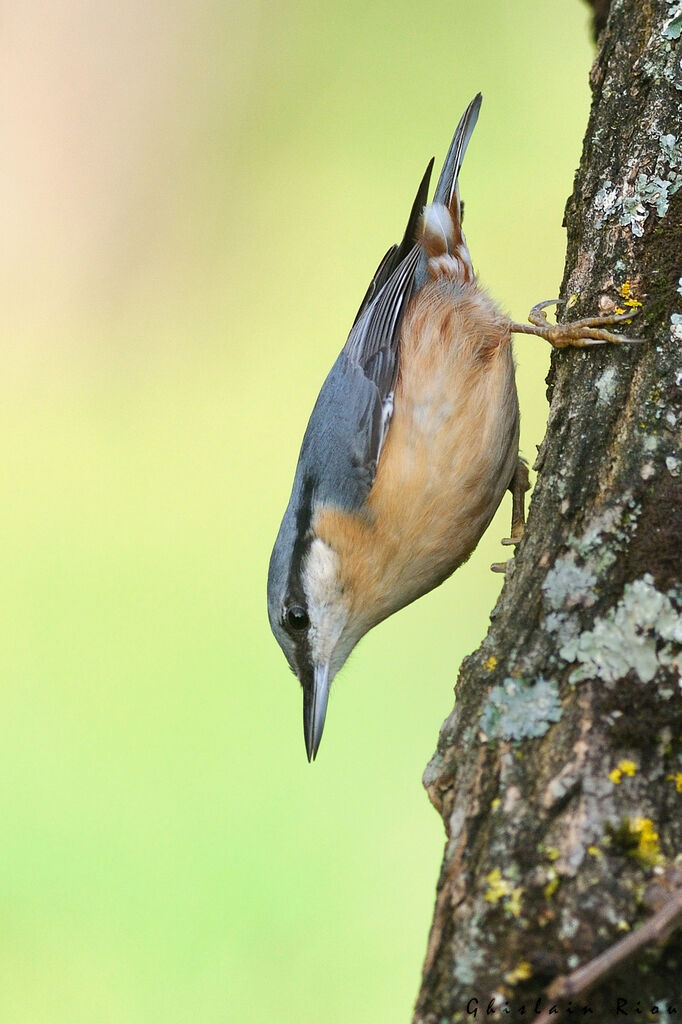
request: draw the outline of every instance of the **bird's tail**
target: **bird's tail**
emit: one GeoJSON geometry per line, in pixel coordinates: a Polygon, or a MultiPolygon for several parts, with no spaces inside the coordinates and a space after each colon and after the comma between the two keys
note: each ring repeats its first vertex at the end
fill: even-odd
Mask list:
{"type": "Polygon", "coordinates": [[[455,257],[461,265],[464,276],[474,278],[470,258],[462,230],[462,212],[458,184],[458,176],[466,150],[478,118],[482,98],[479,92],[471,102],[461,118],[448,151],[435,192],[433,202],[424,208],[421,226],[422,235],[421,240],[423,251],[429,263],[442,257],[455,257]]]}

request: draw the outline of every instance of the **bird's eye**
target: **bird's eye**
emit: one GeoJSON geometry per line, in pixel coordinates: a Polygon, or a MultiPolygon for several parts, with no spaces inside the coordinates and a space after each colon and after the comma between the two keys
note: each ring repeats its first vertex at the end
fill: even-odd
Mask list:
{"type": "Polygon", "coordinates": [[[304,607],[296,605],[292,605],[285,613],[286,623],[291,630],[299,632],[308,628],[309,624],[309,617],[304,607]]]}

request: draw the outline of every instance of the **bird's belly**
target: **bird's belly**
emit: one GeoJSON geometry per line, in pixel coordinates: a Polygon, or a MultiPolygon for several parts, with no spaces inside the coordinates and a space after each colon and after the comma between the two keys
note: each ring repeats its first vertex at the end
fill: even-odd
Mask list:
{"type": "Polygon", "coordinates": [[[401,365],[393,417],[368,503],[374,522],[374,542],[369,557],[380,560],[377,600],[384,605],[386,595],[394,595],[393,606],[382,610],[382,618],[441,583],[470,555],[491,520],[513,475],[518,453],[518,407],[509,334],[498,337],[498,345],[481,357],[482,344],[490,344],[488,336],[478,342],[469,333],[461,344],[456,337],[448,344],[421,344],[401,353],[401,365]]]}

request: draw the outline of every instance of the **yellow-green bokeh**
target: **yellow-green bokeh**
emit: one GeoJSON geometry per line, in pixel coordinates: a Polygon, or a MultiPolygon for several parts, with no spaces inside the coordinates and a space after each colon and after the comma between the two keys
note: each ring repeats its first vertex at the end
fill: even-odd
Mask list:
{"type": "MultiPolygon", "coordinates": [[[[12,1024],[349,1023],[408,1020],[417,990],[443,841],[443,828],[420,786],[420,776],[451,703],[457,664],[483,637],[501,579],[488,572],[509,522],[505,506],[470,562],[447,585],[381,626],[364,641],[334,686],[323,745],[313,767],[304,758],[299,690],[269,632],[265,608],[265,573],[308,414],[381,253],[399,235],[427,158],[441,159],[464,106],[479,88],[485,103],[461,178],[468,240],[481,277],[516,318],[558,290],[565,251],[561,222],[587,120],[590,49],[586,9],[576,0],[382,2],[117,4],[32,1],[11,5],[5,28],[6,210],[0,420],[2,504],[0,821],[0,1020],[12,1024]]],[[[547,352],[539,341],[517,341],[524,450],[531,459],[544,428],[547,352]]]]}

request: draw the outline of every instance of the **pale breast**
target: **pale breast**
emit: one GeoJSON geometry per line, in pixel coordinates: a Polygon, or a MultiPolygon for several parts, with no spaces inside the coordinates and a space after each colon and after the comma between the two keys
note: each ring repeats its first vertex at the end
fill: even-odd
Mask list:
{"type": "Polygon", "coordinates": [[[400,362],[393,415],[364,516],[346,517],[344,523],[325,523],[331,509],[316,526],[319,536],[328,533],[343,550],[339,553],[349,594],[359,602],[353,613],[366,618],[366,629],[442,582],[469,556],[492,518],[512,477],[518,453],[518,410],[508,322],[489,299],[472,285],[456,286],[442,278],[423,287],[413,299],[402,326],[400,362]]]}
{"type": "Polygon", "coordinates": [[[459,289],[442,279],[421,289],[407,313],[402,332],[400,366],[393,417],[368,503],[375,516],[378,548],[389,555],[383,571],[400,592],[418,595],[438,584],[469,556],[492,518],[513,474],[518,452],[518,409],[508,322],[487,297],[471,286],[459,289]]]}

